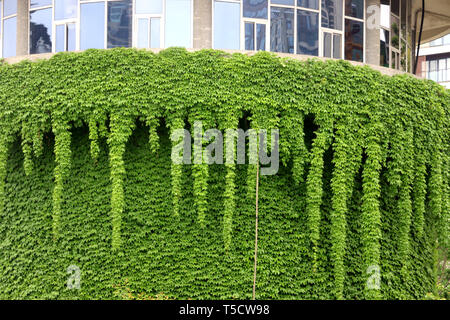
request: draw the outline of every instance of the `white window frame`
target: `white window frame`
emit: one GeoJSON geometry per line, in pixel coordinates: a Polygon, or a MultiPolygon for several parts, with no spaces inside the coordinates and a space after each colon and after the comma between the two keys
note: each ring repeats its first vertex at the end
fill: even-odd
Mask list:
{"type": "MultiPolygon", "coordinates": [[[[139,19],[147,19],[149,23],[148,45],[147,49],[151,48],[151,19],[158,18],[160,19],[160,48],[165,48],[165,26],[166,2],[167,1],[163,0],[162,11],[160,14],[137,14],[135,11],[136,6],[135,4],[135,0],[133,2],[133,29],[132,46],[136,48],[138,47],[138,23],[139,19]]],[[[191,5],[192,7],[193,0],[191,0],[191,5]]],[[[193,36],[192,34],[191,41],[192,43],[193,36]]],[[[193,14],[192,17],[193,19],[193,14]]]]}

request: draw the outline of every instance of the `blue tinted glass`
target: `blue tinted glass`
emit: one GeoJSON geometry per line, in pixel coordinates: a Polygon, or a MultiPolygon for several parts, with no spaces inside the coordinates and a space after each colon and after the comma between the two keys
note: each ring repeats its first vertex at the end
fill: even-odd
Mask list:
{"type": "Polygon", "coordinates": [[[126,1],[108,2],[108,41],[107,46],[108,48],[121,47],[132,47],[132,19],[131,14],[132,8],[132,4],[131,0],[126,1]]]}
{"type": "Polygon", "coordinates": [[[254,50],[254,23],[245,23],[245,50],[254,50]]]}
{"type": "Polygon", "coordinates": [[[100,2],[98,3],[89,3],[81,4],[80,34],[80,50],[85,50],[91,48],[95,48],[104,49],[104,41],[105,37],[104,32],[105,25],[104,12],[105,9],[104,2],[100,2]]]}
{"type": "Polygon", "coordinates": [[[185,47],[187,48],[192,47],[191,43],[192,37],[192,19],[191,0],[166,0],[166,5],[165,44],[165,48],[175,46],[185,47]]]}
{"type": "Polygon", "coordinates": [[[268,13],[268,0],[243,0],[243,16],[249,18],[258,18],[267,19],[268,13]]]}
{"type": "Polygon", "coordinates": [[[318,56],[319,50],[319,13],[302,10],[297,10],[297,53],[300,54],[311,55],[318,56]]]}
{"type": "Polygon", "coordinates": [[[34,54],[47,53],[52,51],[52,8],[37,10],[30,13],[30,44],[29,42],[30,50],[29,54],[34,54]]]}
{"type": "Polygon", "coordinates": [[[3,56],[4,58],[11,57],[16,55],[16,42],[17,38],[16,33],[17,23],[17,19],[18,18],[14,17],[12,18],[4,19],[3,24],[3,56]]]}
{"type": "Polygon", "coordinates": [[[214,4],[214,49],[232,49],[240,50],[240,3],[221,2],[217,1],[214,4]]]}
{"type": "Polygon", "coordinates": [[[265,50],[266,31],[266,25],[262,24],[257,24],[256,26],[256,30],[257,34],[256,36],[257,46],[257,50],[265,50]]]}
{"type": "Polygon", "coordinates": [[[76,18],[77,14],[78,0],[55,0],[54,4],[55,16],[55,20],[62,20],[72,18],[76,18]]]}
{"type": "Polygon", "coordinates": [[[272,4],[292,5],[291,6],[295,5],[295,0],[272,0],[271,3],[272,4]]]}
{"type": "Polygon", "coordinates": [[[306,8],[314,9],[318,10],[319,8],[319,0],[297,0],[298,7],[299,6],[306,8]]]}
{"type": "Polygon", "coordinates": [[[343,0],[322,0],[321,17],[322,15],[322,24],[321,22],[322,27],[339,30],[342,30],[343,5],[343,0]]]}
{"type": "Polygon", "coordinates": [[[364,18],[364,0],[345,0],[345,15],[362,19],[364,18]]]}
{"type": "Polygon", "coordinates": [[[63,25],[57,25],[56,28],[56,43],[55,48],[56,52],[64,52],[65,50],[66,45],[65,44],[65,31],[66,27],[64,23],[63,25]]]}
{"type": "Polygon", "coordinates": [[[271,44],[270,42],[271,51],[276,52],[290,53],[294,53],[294,9],[277,7],[271,7],[271,19],[270,24],[271,44]]]}
{"type": "Polygon", "coordinates": [[[17,0],[4,0],[4,17],[12,15],[17,13],[17,0]]]}
{"type": "Polygon", "coordinates": [[[76,49],[76,24],[74,23],[69,23],[67,26],[67,50],[70,51],[75,51],[76,49]]]}
{"type": "Polygon", "coordinates": [[[364,23],[348,19],[345,19],[345,59],[348,60],[363,62],[363,55],[364,43],[363,45],[364,23]]]}
{"type": "Polygon", "coordinates": [[[136,7],[135,9],[136,13],[141,14],[161,14],[162,12],[163,4],[162,0],[136,0],[136,4],[135,2],[136,7]]]}
{"type": "Polygon", "coordinates": [[[148,48],[149,44],[149,25],[148,21],[150,21],[146,18],[142,18],[144,19],[138,19],[138,34],[137,47],[140,48],[148,48]]]}
{"type": "Polygon", "coordinates": [[[160,19],[158,18],[152,18],[151,20],[151,24],[150,29],[151,27],[151,32],[150,47],[153,48],[159,48],[161,47],[160,42],[160,19]]]}
{"type": "Polygon", "coordinates": [[[52,5],[52,0],[31,0],[30,5],[31,8],[46,6],[48,6],[52,5]]]}

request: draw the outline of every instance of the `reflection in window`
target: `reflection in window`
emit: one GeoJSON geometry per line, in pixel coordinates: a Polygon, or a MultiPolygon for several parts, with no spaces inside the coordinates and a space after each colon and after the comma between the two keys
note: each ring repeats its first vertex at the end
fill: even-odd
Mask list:
{"type": "Polygon", "coordinates": [[[330,58],[341,59],[341,35],[339,34],[333,34],[328,32],[324,32],[323,37],[324,42],[323,45],[323,56],[326,57],[330,58]]]}
{"type": "Polygon", "coordinates": [[[66,23],[62,24],[56,25],[56,37],[55,50],[56,52],[73,51],[76,49],[76,27],[75,23],[66,23]]]}
{"type": "Polygon", "coordinates": [[[274,52],[294,53],[294,9],[289,8],[275,7],[271,7],[271,12],[270,31],[271,39],[270,50],[274,52]]]}
{"type": "Polygon", "coordinates": [[[107,48],[122,47],[131,47],[132,43],[132,18],[131,14],[132,8],[132,4],[131,0],[127,0],[125,1],[120,1],[108,2],[108,19],[107,48]]]}
{"type": "MultiPolygon", "coordinates": [[[[4,0],[3,16],[5,17],[16,14],[17,12],[17,1],[19,0],[4,0]]],[[[5,29],[6,31],[6,28],[5,29]]]]}
{"type": "Polygon", "coordinates": [[[319,14],[315,12],[306,11],[302,10],[297,10],[297,53],[300,54],[311,55],[318,56],[319,48],[318,44],[319,30],[319,14]]]}
{"type": "Polygon", "coordinates": [[[345,0],[345,15],[348,16],[357,18],[362,19],[364,18],[364,0],[345,0]]]}
{"type": "Polygon", "coordinates": [[[331,29],[342,30],[342,15],[343,11],[342,0],[322,0],[322,10],[321,8],[322,24],[321,22],[322,27],[331,29]]]}
{"type": "Polygon", "coordinates": [[[240,4],[238,3],[215,1],[214,4],[214,49],[240,49],[240,4]]]}
{"type": "Polygon", "coordinates": [[[399,8],[400,8],[399,4],[399,0],[391,0],[391,7],[392,13],[398,16],[399,16],[399,8]]]}
{"type": "Polygon", "coordinates": [[[104,15],[105,6],[104,2],[99,2],[97,3],[82,3],[80,7],[80,50],[85,50],[91,48],[104,49],[104,41],[105,37],[104,33],[105,23],[105,13],[104,15]]]}
{"type": "Polygon", "coordinates": [[[389,0],[381,0],[380,5],[380,25],[385,28],[389,29],[390,27],[390,4],[389,0]]]}
{"type": "Polygon", "coordinates": [[[342,59],[342,46],[341,48],[342,42],[342,38],[341,34],[333,34],[333,58],[338,59],[342,59]]]}
{"type": "Polygon", "coordinates": [[[271,3],[272,4],[276,4],[287,5],[294,6],[295,4],[295,0],[272,0],[271,3]]]}
{"type": "Polygon", "coordinates": [[[138,42],[137,44],[138,48],[161,48],[160,41],[160,18],[139,18],[138,21],[138,42]]]}
{"type": "Polygon", "coordinates": [[[165,40],[165,46],[167,47],[178,46],[187,48],[191,47],[192,37],[192,19],[191,0],[166,0],[166,17],[165,40]]]}
{"type": "Polygon", "coordinates": [[[38,10],[30,12],[30,50],[30,54],[35,54],[48,53],[52,51],[52,8],[38,10]]]}
{"type": "Polygon", "coordinates": [[[55,16],[55,20],[61,20],[73,18],[77,17],[78,0],[55,0],[54,3],[55,16]]]}
{"type": "Polygon", "coordinates": [[[356,21],[349,19],[345,19],[345,59],[348,60],[363,62],[364,52],[363,38],[364,36],[364,26],[363,22],[356,21]]]}
{"type": "Polygon", "coordinates": [[[51,6],[52,4],[52,0],[31,0],[30,3],[30,8],[33,8],[47,6],[51,6]]]}
{"type": "Polygon", "coordinates": [[[268,0],[243,0],[243,16],[247,18],[256,18],[267,19],[268,15],[268,0]]]}
{"type": "Polygon", "coordinates": [[[245,25],[245,50],[255,50],[255,41],[256,43],[256,50],[265,50],[266,27],[266,25],[265,24],[261,24],[250,22],[246,22],[245,25]]]}
{"type": "Polygon", "coordinates": [[[6,58],[11,57],[16,55],[16,41],[17,17],[11,17],[13,18],[4,19],[3,22],[3,57],[6,58]]]}
{"type": "Polygon", "coordinates": [[[319,8],[319,0],[297,0],[297,5],[301,7],[307,8],[314,9],[318,10],[319,8]]]}
{"type": "Polygon", "coordinates": [[[380,65],[385,67],[389,67],[389,56],[390,58],[389,51],[389,31],[382,29],[380,29],[380,65]]]}
{"type": "Polygon", "coordinates": [[[135,5],[136,6],[135,10],[137,14],[162,14],[163,2],[163,0],[136,0],[135,5]]]}

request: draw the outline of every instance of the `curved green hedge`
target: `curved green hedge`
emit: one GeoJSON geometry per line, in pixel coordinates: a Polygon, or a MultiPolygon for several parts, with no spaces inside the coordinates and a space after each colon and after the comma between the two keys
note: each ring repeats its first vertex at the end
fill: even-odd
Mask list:
{"type": "Polygon", "coordinates": [[[296,61],[278,58],[268,53],[259,53],[251,57],[208,50],[191,53],[174,47],[158,54],[130,49],[90,50],[80,53],[58,54],[49,60],[0,66],[0,298],[118,298],[116,286],[127,286],[131,290],[152,295],[162,292],[173,298],[251,298],[253,266],[255,165],[171,165],[169,132],[180,127],[190,128],[196,120],[202,120],[204,128],[280,128],[281,169],[276,176],[262,176],[260,183],[260,231],[257,285],[257,298],[309,299],[314,298],[422,298],[434,288],[436,243],[447,245],[449,204],[449,92],[431,81],[422,81],[407,75],[387,77],[367,67],[355,67],[344,61],[296,61]],[[68,265],[78,265],[82,273],[80,290],[67,290],[68,265]],[[381,268],[381,291],[367,288],[368,268],[375,265],[381,268]]]}

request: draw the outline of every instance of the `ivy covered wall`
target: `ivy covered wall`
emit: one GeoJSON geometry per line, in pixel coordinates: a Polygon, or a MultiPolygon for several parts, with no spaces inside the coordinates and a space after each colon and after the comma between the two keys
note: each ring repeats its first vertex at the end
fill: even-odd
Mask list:
{"type": "Polygon", "coordinates": [[[433,82],[419,80],[407,75],[388,77],[366,67],[355,67],[344,61],[315,61],[301,62],[279,58],[268,53],[259,53],[251,57],[208,50],[189,53],[183,49],[172,48],[157,54],[132,49],[90,50],[80,53],[58,54],[49,60],[0,65],[0,298],[117,298],[114,287],[125,283],[134,290],[151,294],[163,292],[173,298],[250,298],[253,277],[255,165],[178,165],[170,163],[170,132],[179,128],[192,129],[195,120],[202,120],[204,129],[248,127],[259,129],[279,128],[281,167],[277,175],[260,177],[260,232],[256,298],[312,299],[421,298],[433,290],[435,273],[435,250],[437,243],[447,245],[449,222],[449,92],[433,82]],[[81,290],[66,289],[68,265],[78,265],[81,270],[81,290]],[[378,266],[381,273],[381,291],[366,286],[370,266],[378,266]]]}

